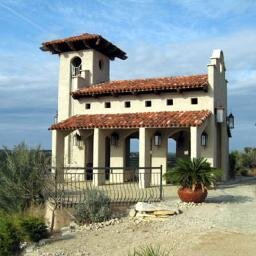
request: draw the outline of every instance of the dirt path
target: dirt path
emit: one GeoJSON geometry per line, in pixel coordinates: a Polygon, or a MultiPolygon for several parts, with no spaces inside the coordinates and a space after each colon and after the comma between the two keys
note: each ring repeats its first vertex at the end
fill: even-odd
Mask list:
{"type": "MultiPolygon", "coordinates": [[[[78,231],[74,233],[74,238],[67,240],[55,242],[41,247],[25,255],[30,256],[45,255],[64,255],[117,256],[126,256],[128,251],[140,246],[152,244],[157,246],[158,245],[170,251],[171,255],[180,256],[186,255],[197,256],[204,255],[211,256],[215,255],[236,256],[245,256],[255,255],[256,249],[256,223],[255,219],[256,205],[256,180],[248,179],[239,184],[229,184],[221,186],[216,190],[209,191],[209,196],[207,202],[198,206],[188,207],[181,203],[183,213],[179,215],[171,217],[164,221],[156,221],[136,223],[126,218],[119,224],[111,225],[98,230],[86,231],[78,231]]],[[[166,188],[165,192],[166,200],[174,206],[180,205],[176,195],[175,188],[166,188]]]]}

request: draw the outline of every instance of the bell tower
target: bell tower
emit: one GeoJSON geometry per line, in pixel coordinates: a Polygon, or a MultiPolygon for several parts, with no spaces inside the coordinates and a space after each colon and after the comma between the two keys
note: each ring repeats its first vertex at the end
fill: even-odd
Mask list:
{"type": "Polygon", "coordinates": [[[90,34],[86,33],[81,35],[67,38],[50,41],[42,43],[41,50],[50,52],[53,54],[58,54],[60,59],[58,93],[58,121],[61,121],[73,115],[72,106],[72,100],[71,93],[84,87],[90,86],[108,81],[110,80],[110,60],[114,60],[116,57],[124,60],[127,58],[126,53],[110,42],[101,36],[96,34],[90,34]]]}

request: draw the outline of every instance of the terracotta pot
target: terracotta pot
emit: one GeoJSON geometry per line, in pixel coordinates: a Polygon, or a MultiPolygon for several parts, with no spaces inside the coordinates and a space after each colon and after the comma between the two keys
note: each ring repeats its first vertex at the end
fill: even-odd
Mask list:
{"type": "Polygon", "coordinates": [[[192,189],[188,188],[179,188],[178,190],[178,194],[180,198],[183,202],[190,202],[199,203],[204,202],[207,196],[207,189],[204,189],[204,192],[201,188],[197,188],[193,191],[192,189]]]}

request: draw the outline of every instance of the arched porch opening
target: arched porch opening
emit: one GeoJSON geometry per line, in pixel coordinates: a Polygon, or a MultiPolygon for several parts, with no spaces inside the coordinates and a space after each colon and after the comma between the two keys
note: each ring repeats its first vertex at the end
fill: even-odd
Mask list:
{"type": "Polygon", "coordinates": [[[124,162],[125,166],[124,175],[124,181],[128,182],[133,181],[138,181],[138,173],[136,170],[139,166],[139,132],[134,132],[126,137],[125,140],[125,152],[124,156],[125,156],[124,162]]]}
{"type": "Polygon", "coordinates": [[[89,136],[85,139],[85,165],[86,167],[85,180],[92,180],[93,178],[93,168],[92,170],[93,164],[93,134],[89,136]]]}
{"type": "Polygon", "coordinates": [[[189,158],[190,156],[190,131],[187,129],[182,129],[173,133],[168,136],[168,160],[167,167],[170,168],[174,167],[176,163],[177,159],[182,158],[189,158]]]}
{"type": "Polygon", "coordinates": [[[168,137],[168,141],[167,146],[168,149],[167,154],[167,169],[169,169],[175,166],[176,162],[176,153],[177,145],[176,140],[171,137],[168,137]]]}
{"type": "Polygon", "coordinates": [[[111,152],[110,154],[111,149],[110,138],[108,135],[105,139],[105,179],[108,180],[110,179],[110,160],[111,152]]]}
{"type": "Polygon", "coordinates": [[[139,167],[139,133],[137,132],[135,132],[126,137],[125,142],[125,166],[127,169],[131,168],[135,168],[139,167]]]}

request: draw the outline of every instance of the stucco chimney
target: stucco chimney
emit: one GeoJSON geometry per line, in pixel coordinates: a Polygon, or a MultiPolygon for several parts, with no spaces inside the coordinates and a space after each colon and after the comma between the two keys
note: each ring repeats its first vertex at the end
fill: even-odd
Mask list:
{"type": "Polygon", "coordinates": [[[226,71],[224,59],[224,55],[222,50],[220,49],[214,49],[212,53],[212,56],[210,58],[210,65],[214,65],[216,69],[216,71],[217,71],[225,77],[225,71],[226,71]]]}

